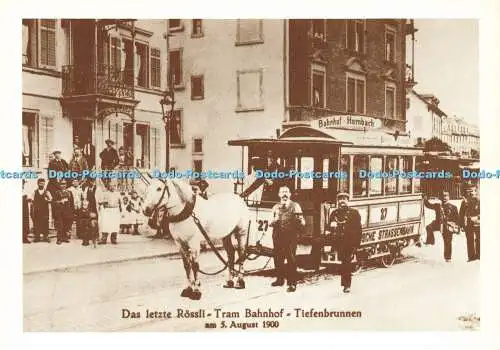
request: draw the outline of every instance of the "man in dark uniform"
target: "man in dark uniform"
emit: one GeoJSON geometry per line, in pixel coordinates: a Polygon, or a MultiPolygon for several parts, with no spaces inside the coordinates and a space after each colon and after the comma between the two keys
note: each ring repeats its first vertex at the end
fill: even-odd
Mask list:
{"type": "Polygon", "coordinates": [[[296,254],[297,243],[299,232],[305,224],[305,220],[303,216],[302,210],[299,204],[290,200],[291,194],[290,189],[286,186],[282,186],[279,190],[280,203],[275,205],[272,210],[273,216],[270,225],[273,229],[273,240],[275,268],[277,273],[277,279],[271,286],[283,286],[285,278],[287,281],[288,287],[287,292],[294,292],[296,289],[297,271],[296,254]],[[284,263],[285,258],[287,261],[287,267],[284,263]]]}
{"type": "Polygon", "coordinates": [[[460,223],[466,234],[467,247],[468,261],[480,260],[480,201],[475,188],[471,187],[466,189],[466,198],[462,201],[460,209],[460,223]]]}
{"type": "Polygon", "coordinates": [[[40,242],[43,235],[43,242],[50,242],[48,237],[49,229],[49,204],[52,199],[50,192],[45,189],[45,179],[41,178],[37,180],[38,188],[34,192],[33,196],[32,211],[32,217],[34,228],[35,242],[40,242]]]}
{"type": "Polygon", "coordinates": [[[342,192],[337,194],[337,208],[330,214],[330,228],[337,234],[339,243],[338,246],[338,252],[341,263],[340,269],[341,277],[341,285],[345,294],[350,292],[353,268],[352,263],[353,256],[361,241],[362,228],[360,215],[358,211],[348,206],[349,194],[344,192],[342,192]]]}
{"type": "Polygon", "coordinates": [[[120,163],[118,154],[115,148],[113,147],[114,143],[112,140],[109,139],[105,141],[105,142],[107,146],[100,154],[101,164],[101,168],[104,170],[112,170],[116,168],[119,164],[120,163]]]}
{"type": "Polygon", "coordinates": [[[23,189],[22,198],[22,222],[23,226],[22,227],[23,243],[26,244],[30,244],[31,242],[28,237],[30,229],[29,224],[30,217],[29,200],[28,196],[24,187],[25,187],[26,180],[22,179],[22,191],[23,189]]]}
{"type": "MultiPolygon", "coordinates": [[[[61,157],[61,151],[57,150],[53,152],[54,158],[55,159],[50,160],[48,166],[48,170],[50,171],[51,170],[64,172],[69,170],[69,166],[67,162],[61,157]]],[[[47,190],[51,193],[52,197],[54,197],[55,193],[58,189],[58,186],[57,179],[52,177],[53,178],[49,177],[49,181],[47,186],[47,190]]]]}
{"type": "Polygon", "coordinates": [[[74,210],[73,205],[74,203],[72,195],[70,191],[66,189],[66,180],[61,180],[59,184],[59,189],[54,196],[53,200],[54,206],[54,216],[55,226],[57,233],[57,240],[56,244],[60,245],[64,242],[69,243],[69,237],[68,233],[70,232],[73,221],[74,216],[73,212],[74,210]]]}
{"type": "Polygon", "coordinates": [[[436,218],[427,228],[428,236],[431,229],[432,231],[432,238],[434,239],[434,231],[437,230],[442,233],[444,244],[444,258],[446,262],[450,262],[452,253],[452,242],[453,234],[458,232],[458,221],[459,217],[457,208],[449,202],[450,197],[449,192],[444,191],[441,195],[441,202],[439,203],[431,204],[425,196],[424,199],[424,205],[428,208],[434,210],[436,214],[436,218]]]}

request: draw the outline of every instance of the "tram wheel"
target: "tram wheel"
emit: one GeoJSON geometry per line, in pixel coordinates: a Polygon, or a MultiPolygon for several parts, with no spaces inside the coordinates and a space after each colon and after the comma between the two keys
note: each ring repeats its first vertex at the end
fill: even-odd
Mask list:
{"type": "Polygon", "coordinates": [[[384,256],[383,255],[380,259],[381,264],[386,268],[387,268],[393,265],[395,261],[396,257],[396,256],[393,251],[389,254],[384,256]]]}

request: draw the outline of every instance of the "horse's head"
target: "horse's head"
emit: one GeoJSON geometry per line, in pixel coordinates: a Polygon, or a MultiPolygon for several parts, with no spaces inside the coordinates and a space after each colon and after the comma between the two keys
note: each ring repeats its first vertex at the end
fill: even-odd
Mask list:
{"type": "Polygon", "coordinates": [[[150,181],[144,198],[143,207],[143,213],[148,217],[152,215],[155,210],[164,207],[168,210],[178,206],[184,206],[187,202],[192,201],[193,193],[191,187],[179,181],[169,179],[163,180],[153,178],[150,181]]]}

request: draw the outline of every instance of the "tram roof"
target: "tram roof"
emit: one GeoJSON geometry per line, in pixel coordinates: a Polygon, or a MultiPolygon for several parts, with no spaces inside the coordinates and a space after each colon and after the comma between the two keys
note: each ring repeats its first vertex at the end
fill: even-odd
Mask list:
{"type": "Polygon", "coordinates": [[[311,127],[299,126],[285,130],[277,139],[267,138],[258,138],[248,139],[232,140],[228,141],[228,145],[242,146],[246,146],[267,144],[278,145],[294,144],[301,143],[299,144],[322,145],[326,144],[335,145],[352,145],[352,142],[342,141],[326,133],[311,127]]]}

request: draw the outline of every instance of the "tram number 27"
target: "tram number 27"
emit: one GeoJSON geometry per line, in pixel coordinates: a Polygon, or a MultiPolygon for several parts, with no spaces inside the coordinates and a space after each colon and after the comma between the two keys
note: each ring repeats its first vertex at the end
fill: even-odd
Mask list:
{"type": "Polygon", "coordinates": [[[380,220],[382,221],[386,219],[387,215],[387,211],[388,211],[386,207],[382,208],[381,209],[380,216],[380,220]]]}
{"type": "Polygon", "coordinates": [[[268,220],[257,220],[258,227],[258,231],[267,231],[269,226],[268,220]]]}

